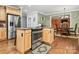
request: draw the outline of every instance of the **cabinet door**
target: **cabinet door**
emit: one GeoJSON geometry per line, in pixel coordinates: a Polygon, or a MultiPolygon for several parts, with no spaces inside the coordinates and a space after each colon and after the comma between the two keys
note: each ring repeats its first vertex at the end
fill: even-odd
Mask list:
{"type": "Polygon", "coordinates": [[[12,7],[10,7],[6,6],[6,13],[17,15],[21,15],[20,10],[20,9],[12,7]]]}
{"type": "Polygon", "coordinates": [[[29,50],[31,47],[31,31],[27,32],[26,30],[25,35],[25,51],[29,50]]]}
{"type": "Polygon", "coordinates": [[[48,29],[44,29],[43,32],[43,39],[41,39],[45,42],[49,42],[50,38],[50,30],[48,29]]]}
{"type": "Polygon", "coordinates": [[[1,31],[0,29],[0,41],[5,40],[6,40],[6,29],[2,29],[1,31]]]}
{"type": "Polygon", "coordinates": [[[42,41],[43,41],[50,44],[53,42],[54,38],[54,33],[52,29],[43,29],[43,36],[42,41]]]}
{"type": "Polygon", "coordinates": [[[6,30],[4,28],[1,32],[2,41],[3,40],[7,39],[6,38],[6,30]]]}
{"type": "Polygon", "coordinates": [[[54,29],[50,29],[50,44],[53,43],[54,39],[54,29]]]}
{"type": "Polygon", "coordinates": [[[21,52],[22,53],[24,53],[24,31],[22,30],[17,30],[16,33],[17,31],[16,42],[16,46],[17,50],[21,52]]]}
{"type": "Polygon", "coordinates": [[[5,21],[6,19],[6,15],[5,8],[1,6],[0,7],[0,21],[5,21]]]}

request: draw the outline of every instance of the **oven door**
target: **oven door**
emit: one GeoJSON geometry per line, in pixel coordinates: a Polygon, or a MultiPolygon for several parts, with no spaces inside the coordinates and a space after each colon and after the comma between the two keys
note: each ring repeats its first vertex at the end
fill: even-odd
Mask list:
{"type": "Polygon", "coordinates": [[[42,35],[42,31],[33,31],[32,34],[32,49],[34,49],[40,45],[41,43],[42,35]]]}

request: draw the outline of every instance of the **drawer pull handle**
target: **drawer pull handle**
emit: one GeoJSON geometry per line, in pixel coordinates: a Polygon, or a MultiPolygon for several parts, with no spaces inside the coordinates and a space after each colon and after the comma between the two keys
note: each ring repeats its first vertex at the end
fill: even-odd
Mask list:
{"type": "Polygon", "coordinates": [[[23,37],[23,33],[21,33],[21,37],[23,37]]]}
{"type": "Polygon", "coordinates": [[[51,31],[50,32],[51,34],[51,31]]]}

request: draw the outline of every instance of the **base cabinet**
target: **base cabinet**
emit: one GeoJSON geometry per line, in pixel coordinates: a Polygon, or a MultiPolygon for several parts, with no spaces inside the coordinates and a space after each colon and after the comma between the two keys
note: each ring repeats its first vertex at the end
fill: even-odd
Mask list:
{"type": "Polygon", "coordinates": [[[5,7],[4,6],[0,6],[0,21],[6,21],[6,14],[5,7]]]}
{"type": "Polygon", "coordinates": [[[6,36],[6,28],[0,28],[0,41],[6,40],[7,39],[6,36]]]}
{"type": "Polygon", "coordinates": [[[16,34],[17,32],[16,43],[16,48],[19,52],[24,53],[30,49],[31,49],[31,30],[27,30],[23,29],[25,30],[21,29],[17,29],[16,34]]]}
{"type": "Polygon", "coordinates": [[[51,28],[52,29],[48,28],[44,28],[43,31],[42,37],[42,41],[49,44],[52,44],[54,40],[54,30],[51,28]]]}

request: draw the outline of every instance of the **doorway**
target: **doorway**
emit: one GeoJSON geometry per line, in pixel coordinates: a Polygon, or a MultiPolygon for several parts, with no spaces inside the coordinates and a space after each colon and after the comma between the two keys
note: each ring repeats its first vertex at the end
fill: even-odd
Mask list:
{"type": "Polygon", "coordinates": [[[59,18],[52,18],[51,23],[51,24],[54,29],[59,28],[61,23],[61,19],[59,18]]]}

